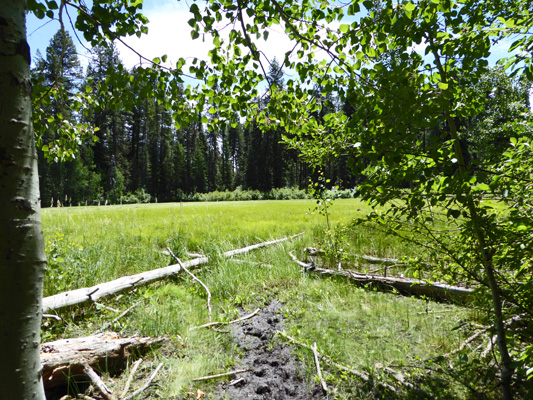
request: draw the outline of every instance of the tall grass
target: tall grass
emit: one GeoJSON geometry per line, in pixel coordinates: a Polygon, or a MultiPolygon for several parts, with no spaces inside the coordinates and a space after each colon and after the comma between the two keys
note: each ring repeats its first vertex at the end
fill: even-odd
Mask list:
{"type": "MultiPolygon", "coordinates": [[[[283,301],[287,330],[301,341],[316,342],[321,351],[340,362],[362,369],[374,370],[378,364],[402,365],[445,352],[456,346],[466,333],[454,328],[472,316],[463,309],[430,303],[431,310],[452,312],[425,314],[428,303],[422,300],[366,291],[335,279],[324,279],[302,273],[299,266],[290,259],[287,253],[295,248],[300,257],[304,247],[328,245],[324,238],[325,222],[322,216],[307,212],[316,204],[311,200],[162,204],[43,209],[43,224],[50,264],[45,287],[45,294],[92,285],[122,276],[165,266],[175,262],[163,251],[167,246],[184,259],[189,251],[212,256],[212,262],[194,272],[211,289],[214,321],[230,321],[241,313],[268,304],[274,297],[283,301]],[[300,232],[306,234],[295,240],[259,250],[237,257],[239,262],[219,256],[224,251],[300,232]]],[[[174,399],[199,386],[206,392],[212,388],[209,382],[194,386],[191,378],[231,369],[236,353],[228,333],[192,329],[208,321],[205,290],[186,275],[164,281],[103,301],[110,306],[123,310],[137,301],[139,305],[125,318],[115,323],[111,328],[125,335],[167,336],[173,341],[172,350],[156,353],[153,357],[166,363],[161,375],[160,396],[174,399]]],[[[365,228],[351,226],[351,219],[365,215],[370,210],[356,199],[338,199],[329,211],[330,224],[342,233],[338,238],[347,253],[391,257],[420,255],[420,250],[413,245],[365,228]]],[[[82,311],[62,311],[63,321],[44,329],[44,338],[88,334],[114,318],[114,313],[105,308],[89,306],[82,311]]]]}

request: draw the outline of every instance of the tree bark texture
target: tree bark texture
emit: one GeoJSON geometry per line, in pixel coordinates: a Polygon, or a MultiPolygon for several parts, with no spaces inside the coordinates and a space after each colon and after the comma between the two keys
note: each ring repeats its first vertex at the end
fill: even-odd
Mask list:
{"type": "Polygon", "coordinates": [[[162,338],[138,337],[132,337],[120,338],[118,334],[113,332],[107,332],[102,334],[70,339],[65,339],[41,344],[41,353],[44,387],[48,389],[67,384],[68,379],[76,379],[85,376],[84,370],[86,366],[99,370],[111,370],[125,364],[131,354],[139,354],[151,346],[163,342],[162,338]]]}
{"type": "Polygon", "coordinates": [[[467,301],[473,293],[472,289],[454,286],[436,282],[431,284],[420,280],[394,277],[387,277],[376,275],[364,274],[347,270],[337,270],[318,268],[308,269],[306,271],[324,275],[331,275],[342,276],[362,285],[372,284],[385,290],[395,289],[401,293],[427,297],[438,301],[451,300],[458,303],[463,303],[467,301]]]}
{"type": "Polygon", "coordinates": [[[32,113],[30,71],[30,50],[26,40],[25,14],[27,5],[27,0],[1,0],[0,5],[0,270],[2,277],[0,281],[0,374],[3,383],[0,387],[0,399],[18,400],[45,399],[41,376],[41,365],[39,356],[42,286],[46,261],[41,224],[37,158],[32,126],[32,113]]]}

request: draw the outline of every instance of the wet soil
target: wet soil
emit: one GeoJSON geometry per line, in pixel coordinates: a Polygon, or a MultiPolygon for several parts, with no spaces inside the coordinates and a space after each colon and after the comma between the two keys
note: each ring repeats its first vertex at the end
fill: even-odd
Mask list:
{"type": "Polygon", "coordinates": [[[290,346],[280,341],[275,335],[276,331],[283,329],[283,317],[280,312],[282,304],[274,300],[251,319],[242,322],[234,327],[232,332],[235,343],[242,353],[241,359],[236,362],[235,369],[247,369],[247,372],[236,375],[233,380],[220,385],[208,399],[219,400],[225,399],[236,400],[304,400],[325,399],[326,397],[319,386],[309,386],[305,378],[302,366],[290,346]]]}

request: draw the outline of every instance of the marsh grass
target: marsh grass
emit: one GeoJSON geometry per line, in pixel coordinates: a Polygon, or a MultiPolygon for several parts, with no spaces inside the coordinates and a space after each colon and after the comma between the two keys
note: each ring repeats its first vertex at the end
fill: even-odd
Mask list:
{"type": "MultiPolygon", "coordinates": [[[[176,263],[162,251],[169,247],[184,260],[188,251],[211,256],[211,263],[192,271],[211,289],[214,321],[228,321],[267,304],[274,298],[283,301],[287,332],[304,342],[317,343],[320,351],[341,363],[369,371],[379,371],[379,365],[409,366],[456,348],[468,332],[454,328],[474,317],[470,311],[462,308],[358,288],[338,279],[326,279],[303,273],[287,254],[293,249],[303,258],[303,247],[327,246],[324,236],[325,222],[321,216],[306,212],[314,207],[313,200],[162,204],[43,209],[43,224],[48,251],[53,250],[53,262],[45,283],[45,296],[176,263]],[[306,234],[294,240],[239,256],[237,262],[219,256],[225,251],[301,232],[306,234]],[[431,311],[447,311],[425,314],[427,308],[431,311]]],[[[164,336],[170,338],[170,344],[152,354],[152,363],[165,362],[159,378],[158,395],[164,398],[185,398],[186,393],[200,389],[208,393],[216,382],[192,383],[194,377],[229,371],[238,353],[224,327],[218,331],[194,328],[208,321],[205,291],[186,274],[101,301],[121,311],[138,302],[136,309],[110,328],[124,335],[164,336]]],[[[356,199],[338,199],[329,211],[331,224],[342,232],[338,239],[346,253],[400,258],[421,255],[421,250],[411,243],[402,243],[396,238],[371,229],[351,226],[352,218],[364,216],[370,209],[356,199]]],[[[62,322],[48,321],[43,330],[44,339],[90,334],[118,315],[105,308],[88,305],[61,311],[62,322]]],[[[328,381],[338,388],[337,399],[374,395],[371,390],[361,391],[345,375],[329,371],[328,381]]],[[[300,352],[309,367],[308,374],[313,377],[313,365],[305,352],[300,352]]],[[[126,377],[125,373],[117,383],[117,388],[126,377]]]]}

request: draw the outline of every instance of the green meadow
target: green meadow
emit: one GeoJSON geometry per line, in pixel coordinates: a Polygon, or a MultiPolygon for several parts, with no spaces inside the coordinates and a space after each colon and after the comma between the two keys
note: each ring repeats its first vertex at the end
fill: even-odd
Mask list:
{"type": "MultiPolygon", "coordinates": [[[[472,380],[460,371],[470,363],[469,358],[441,361],[435,357],[457,348],[469,334],[470,325],[483,318],[478,311],[354,286],[341,279],[320,277],[305,272],[288,256],[291,250],[303,261],[305,247],[326,248],[331,245],[347,256],[342,259],[344,269],[349,269],[354,255],[369,255],[379,257],[421,257],[424,253],[420,248],[368,228],[352,225],[352,219],[366,215],[370,208],[356,199],[339,199],[327,210],[332,233],[326,234],[326,218],[313,210],[316,204],[311,200],[194,203],[180,203],[43,209],[42,219],[49,264],[45,284],[45,296],[169,265],[176,263],[166,252],[167,247],[184,260],[197,253],[209,256],[211,262],[192,271],[212,291],[213,321],[228,321],[277,299],[282,303],[287,334],[305,343],[317,343],[319,350],[337,362],[355,369],[367,371],[378,380],[391,379],[382,373],[385,365],[409,371],[423,387],[444,397],[468,398],[472,393],[456,382],[472,380]],[[220,256],[226,251],[303,232],[298,238],[236,257],[239,262],[220,256]],[[427,378],[430,371],[439,378],[427,378]]],[[[131,305],[138,304],[126,317],[114,323],[111,328],[123,335],[166,336],[172,343],[149,354],[146,369],[163,361],[164,366],[158,376],[157,395],[163,398],[187,398],[187,393],[200,389],[208,394],[216,382],[192,382],[194,377],[229,371],[239,354],[228,332],[193,328],[208,322],[205,290],[186,275],[182,274],[93,304],[60,311],[61,321],[46,321],[43,327],[43,340],[91,334],[131,305]]],[[[334,369],[327,369],[326,380],[333,389],[332,399],[381,398],[374,386],[334,369]]],[[[310,384],[316,379],[312,356],[302,348],[295,348],[295,354],[304,362],[310,384]]],[[[110,386],[123,384],[125,375],[109,377],[110,386]]]]}

